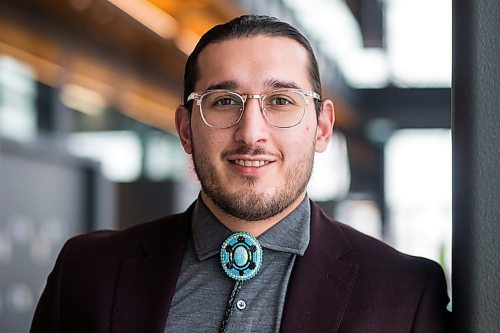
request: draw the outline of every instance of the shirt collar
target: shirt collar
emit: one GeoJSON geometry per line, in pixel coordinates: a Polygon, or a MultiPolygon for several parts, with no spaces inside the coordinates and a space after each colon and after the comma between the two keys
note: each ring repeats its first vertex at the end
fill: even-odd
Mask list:
{"type": "MultiPolygon", "coordinates": [[[[309,243],[310,235],[310,203],[307,194],[305,198],[297,208],[279,222],[258,237],[262,247],[281,252],[288,252],[294,254],[303,255],[309,243]]],[[[195,250],[198,260],[204,260],[220,252],[220,247],[224,241],[232,232],[219,222],[199,197],[195,206],[192,219],[193,241],[195,250]]]]}

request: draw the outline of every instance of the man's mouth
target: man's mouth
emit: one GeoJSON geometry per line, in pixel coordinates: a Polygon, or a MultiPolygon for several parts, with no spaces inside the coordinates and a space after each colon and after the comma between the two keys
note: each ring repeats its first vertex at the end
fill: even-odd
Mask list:
{"type": "Polygon", "coordinates": [[[270,163],[272,161],[258,160],[249,160],[237,159],[232,161],[234,163],[241,166],[250,167],[260,167],[270,163]]]}

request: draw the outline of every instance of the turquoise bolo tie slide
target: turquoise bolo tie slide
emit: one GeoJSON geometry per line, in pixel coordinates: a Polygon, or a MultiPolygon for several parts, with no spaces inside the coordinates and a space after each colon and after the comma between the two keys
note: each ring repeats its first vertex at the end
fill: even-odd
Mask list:
{"type": "Polygon", "coordinates": [[[231,235],[223,242],[220,253],[221,264],[226,274],[233,279],[239,281],[245,281],[254,277],[258,272],[262,264],[262,257],[263,253],[262,248],[257,239],[247,232],[239,232],[231,235]]]}

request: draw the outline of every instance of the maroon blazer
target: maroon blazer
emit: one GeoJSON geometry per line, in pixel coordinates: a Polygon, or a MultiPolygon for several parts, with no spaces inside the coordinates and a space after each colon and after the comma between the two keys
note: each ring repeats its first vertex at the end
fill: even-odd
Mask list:
{"type": "MultiPolygon", "coordinates": [[[[291,278],[282,319],[282,332],[367,332],[371,333],[410,332],[432,333],[446,331],[448,297],[444,275],[440,266],[429,260],[401,254],[388,246],[327,217],[316,204],[312,203],[310,244],[303,257],[297,257],[291,278]]],[[[67,242],[61,251],[37,307],[31,327],[31,333],[62,332],[74,333],[81,332],[132,332],[163,333],[190,231],[191,207],[185,213],[142,224],[123,231],[101,231],[75,237],[67,242]]]]}

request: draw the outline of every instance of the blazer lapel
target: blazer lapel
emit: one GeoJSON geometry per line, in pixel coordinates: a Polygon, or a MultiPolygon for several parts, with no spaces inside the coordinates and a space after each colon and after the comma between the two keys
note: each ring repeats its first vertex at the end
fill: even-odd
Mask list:
{"type": "Polygon", "coordinates": [[[142,248],[144,256],[131,257],[123,260],[118,279],[114,305],[111,332],[154,332],[163,333],[170,306],[175,290],[177,280],[182,262],[185,247],[190,231],[190,210],[175,220],[164,222],[162,226],[143,243],[142,248]]]}
{"type": "Polygon", "coordinates": [[[347,306],[348,300],[358,272],[358,265],[340,260],[343,256],[351,250],[351,246],[339,226],[324,215],[317,205],[311,202],[311,236],[309,245],[304,256],[297,258],[290,280],[281,328],[282,332],[337,332],[340,326],[342,316],[347,306]]]}

